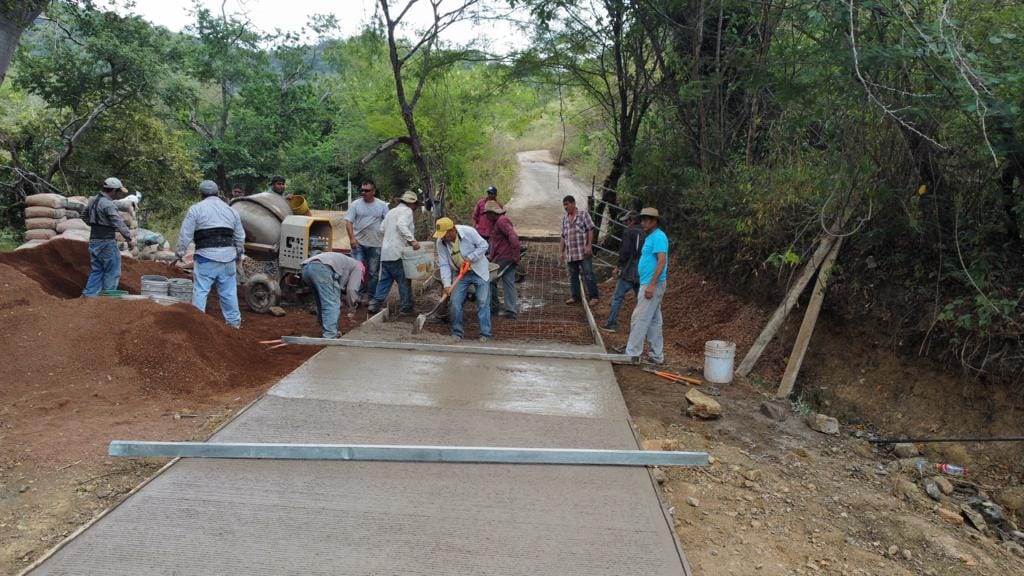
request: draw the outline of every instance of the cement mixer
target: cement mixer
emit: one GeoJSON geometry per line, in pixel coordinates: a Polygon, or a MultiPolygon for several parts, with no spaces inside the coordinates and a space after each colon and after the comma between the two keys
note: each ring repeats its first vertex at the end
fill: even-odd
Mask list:
{"type": "Polygon", "coordinates": [[[300,301],[309,291],[302,281],[300,273],[301,263],[308,258],[312,249],[327,251],[342,248],[335,243],[338,216],[332,214],[294,215],[290,201],[270,191],[256,194],[232,199],[230,205],[239,213],[246,236],[245,255],[257,261],[274,263],[273,272],[251,274],[239,274],[239,282],[242,286],[246,301],[251,310],[263,314],[283,300],[300,301]]]}

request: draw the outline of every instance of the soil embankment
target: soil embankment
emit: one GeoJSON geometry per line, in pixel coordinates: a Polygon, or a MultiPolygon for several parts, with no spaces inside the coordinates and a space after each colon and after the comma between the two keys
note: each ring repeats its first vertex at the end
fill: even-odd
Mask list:
{"type": "MultiPolygon", "coordinates": [[[[182,440],[202,437],[317,351],[314,347],[291,346],[271,351],[258,342],[290,334],[319,335],[315,316],[296,309],[281,319],[244,312],[241,331],[225,326],[213,295],[207,315],[186,304],[162,306],[152,302],[78,298],[90,268],[86,243],[55,240],[36,248],[0,255],[0,406],[0,573],[15,573],[154,471],[156,465],[114,460],[105,455],[107,444],[114,439],[182,440]]],[[[141,274],[169,274],[167,265],[123,259],[121,288],[138,293],[141,274]]]]}

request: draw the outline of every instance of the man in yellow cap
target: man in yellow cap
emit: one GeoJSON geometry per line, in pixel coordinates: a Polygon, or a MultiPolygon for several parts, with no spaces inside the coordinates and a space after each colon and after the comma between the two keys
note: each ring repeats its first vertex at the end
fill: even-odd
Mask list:
{"type": "Polygon", "coordinates": [[[434,235],[442,283],[446,289],[452,288],[453,270],[459,270],[465,262],[470,262],[470,269],[459,283],[454,286],[450,299],[452,333],[455,338],[462,339],[464,335],[463,322],[463,306],[467,297],[469,285],[475,286],[481,341],[491,341],[489,263],[486,257],[489,248],[488,244],[473,227],[455,224],[450,218],[441,218],[436,221],[434,235]]]}

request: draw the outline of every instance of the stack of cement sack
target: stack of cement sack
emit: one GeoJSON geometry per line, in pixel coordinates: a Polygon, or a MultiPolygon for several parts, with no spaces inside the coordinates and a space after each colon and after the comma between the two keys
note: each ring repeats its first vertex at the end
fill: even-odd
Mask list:
{"type": "Polygon", "coordinates": [[[85,208],[77,203],[72,209],[68,209],[68,199],[58,194],[47,194],[30,195],[26,199],[25,219],[26,229],[25,237],[27,241],[35,241],[39,243],[52,239],[58,235],[66,228],[69,218],[81,220],[80,207],[85,208]]]}
{"type": "MultiPolygon", "coordinates": [[[[18,248],[27,248],[41,244],[53,238],[57,238],[88,242],[91,228],[81,219],[89,199],[81,196],[69,197],[48,193],[31,195],[26,198],[26,242],[18,248]]],[[[115,202],[120,215],[135,237],[137,249],[135,254],[128,252],[125,240],[119,232],[115,235],[123,255],[143,259],[155,260],[162,258],[170,261],[175,259],[163,235],[138,227],[136,214],[139,197],[133,194],[115,202]]]]}

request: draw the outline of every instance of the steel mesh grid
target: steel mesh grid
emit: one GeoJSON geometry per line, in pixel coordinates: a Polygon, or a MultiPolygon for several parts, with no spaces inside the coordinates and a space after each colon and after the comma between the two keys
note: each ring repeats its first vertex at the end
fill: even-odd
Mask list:
{"type": "MultiPolygon", "coordinates": [[[[581,304],[565,304],[570,297],[568,269],[558,259],[559,246],[557,241],[533,241],[523,244],[528,247],[519,264],[519,270],[525,274],[523,280],[517,284],[519,311],[515,319],[504,318],[492,311],[491,320],[493,337],[498,340],[553,340],[576,344],[593,344],[593,339],[581,304]]],[[[429,312],[441,296],[440,283],[436,280],[428,283],[414,282],[416,314],[429,312]]],[[[476,302],[467,301],[462,312],[466,338],[479,338],[476,302]]],[[[425,326],[426,331],[439,334],[450,334],[450,325],[445,321],[430,319],[425,326]]],[[[399,311],[397,288],[393,287],[387,302],[389,317],[397,319],[399,311]]],[[[407,316],[398,320],[411,322],[414,317],[407,316]]],[[[500,297],[503,289],[499,281],[498,288],[500,297]]]]}

